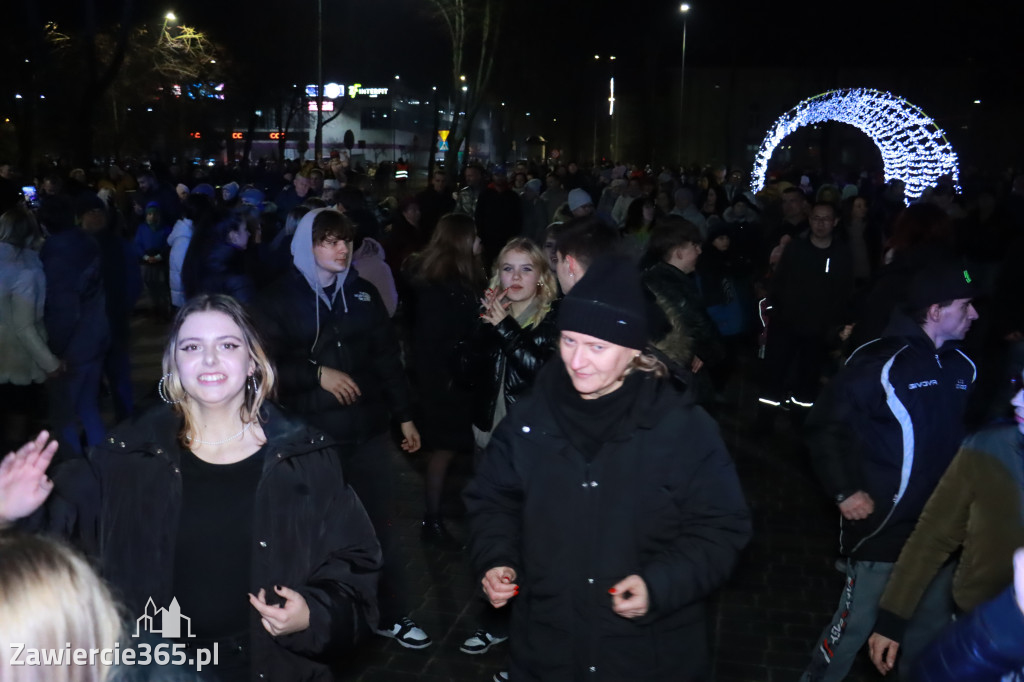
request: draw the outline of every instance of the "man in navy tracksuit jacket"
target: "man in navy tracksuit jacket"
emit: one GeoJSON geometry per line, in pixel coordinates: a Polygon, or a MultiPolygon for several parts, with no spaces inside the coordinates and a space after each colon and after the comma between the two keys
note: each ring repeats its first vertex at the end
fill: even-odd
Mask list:
{"type": "MultiPolygon", "coordinates": [[[[894,313],[884,336],[857,349],[814,407],[807,421],[807,437],[813,465],[824,488],[841,512],[840,550],[848,558],[846,586],[832,621],[820,635],[802,682],[844,679],[857,653],[872,631],[880,598],[891,571],[924,506],[956,452],[963,435],[962,418],[970,386],[977,376],[973,362],[957,347],[978,315],[970,301],[974,294],[969,274],[955,263],[946,263],[924,270],[915,277],[903,312],[894,313]]],[[[948,584],[952,572],[948,567],[933,581],[907,631],[902,651],[903,661],[911,665],[915,656],[947,623],[953,609],[948,584]]]]}

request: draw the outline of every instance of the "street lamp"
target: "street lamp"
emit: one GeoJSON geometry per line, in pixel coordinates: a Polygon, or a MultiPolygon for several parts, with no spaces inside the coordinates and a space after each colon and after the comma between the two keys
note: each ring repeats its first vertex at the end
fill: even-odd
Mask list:
{"type": "MultiPolygon", "coordinates": [[[[615,104],[617,100],[615,93],[615,82],[614,63],[616,59],[616,55],[608,55],[608,74],[607,97],[609,122],[608,127],[608,135],[609,153],[614,157],[618,151],[617,145],[618,141],[618,118],[615,114],[615,104]]],[[[593,163],[597,165],[598,155],[598,121],[600,114],[594,117],[593,142],[593,163]]],[[[594,60],[598,63],[599,75],[601,70],[600,63],[603,58],[600,54],[594,54],[594,60]]]]}
{"type": "Polygon", "coordinates": [[[683,132],[684,110],[683,111],[684,99],[685,67],[686,47],[687,25],[687,18],[690,6],[687,2],[680,5],[680,12],[683,16],[683,27],[681,57],[680,95],[679,123],[678,160],[682,164],[683,150],[683,132]]]}
{"type": "Polygon", "coordinates": [[[164,17],[165,21],[173,23],[177,21],[176,14],[172,11],[168,11],[164,17]]]}

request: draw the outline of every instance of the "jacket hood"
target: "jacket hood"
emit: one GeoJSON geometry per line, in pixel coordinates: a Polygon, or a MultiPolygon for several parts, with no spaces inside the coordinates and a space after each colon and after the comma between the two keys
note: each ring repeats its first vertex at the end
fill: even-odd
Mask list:
{"type": "MultiPolygon", "coordinates": [[[[106,439],[98,447],[115,453],[128,451],[123,450],[125,441],[177,462],[180,457],[180,447],[177,441],[177,436],[183,420],[171,406],[158,404],[113,428],[106,439]]],[[[261,406],[260,420],[266,439],[267,448],[281,453],[286,458],[337,446],[337,442],[332,438],[288,414],[276,405],[268,401],[261,406]]],[[[264,469],[271,464],[273,458],[266,457],[264,469]]]]}
{"type": "Polygon", "coordinates": [[[940,348],[935,348],[934,343],[921,326],[913,321],[910,317],[898,310],[894,310],[891,315],[890,320],[882,336],[895,336],[904,337],[932,352],[937,353],[954,349],[960,345],[960,341],[946,341],[940,348]]]}
{"type": "Polygon", "coordinates": [[[175,224],[168,238],[168,243],[172,245],[176,241],[180,239],[191,239],[193,232],[193,221],[187,218],[180,218],[175,224]]]}
{"type": "Polygon", "coordinates": [[[365,237],[359,249],[355,251],[352,258],[353,262],[357,260],[363,260],[374,259],[382,261],[385,259],[385,252],[383,246],[373,238],[365,237]]]}
{"type": "MultiPolygon", "coordinates": [[[[337,296],[351,267],[347,268],[345,272],[339,273],[336,286],[331,298],[325,293],[319,279],[313,251],[312,238],[313,223],[317,215],[325,211],[331,211],[336,209],[320,208],[308,212],[299,222],[291,242],[291,251],[294,264],[309,285],[320,299],[327,305],[328,309],[333,309],[334,300],[337,296]]],[[[347,304],[342,296],[343,304],[347,312],[347,304]]]]}
{"type": "Polygon", "coordinates": [[[38,251],[28,247],[22,248],[18,248],[11,244],[4,242],[0,242],[0,261],[10,264],[18,263],[19,261],[32,263],[41,266],[38,251]]]}

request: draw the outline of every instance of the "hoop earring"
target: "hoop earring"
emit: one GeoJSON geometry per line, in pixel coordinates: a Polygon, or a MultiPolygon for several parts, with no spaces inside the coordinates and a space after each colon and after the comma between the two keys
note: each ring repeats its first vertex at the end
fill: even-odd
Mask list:
{"type": "Polygon", "coordinates": [[[180,403],[182,400],[171,400],[168,395],[165,385],[165,382],[174,377],[170,372],[162,376],[158,383],[158,395],[164,402],[171,405],[180,403]]]}

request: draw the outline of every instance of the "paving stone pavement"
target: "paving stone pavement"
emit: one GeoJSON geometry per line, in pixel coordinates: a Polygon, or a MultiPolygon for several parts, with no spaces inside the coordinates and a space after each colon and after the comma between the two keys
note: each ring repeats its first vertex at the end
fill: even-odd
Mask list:
{"type": "MultiPolygon", "coordinates": [[[[817,637],[838,602],[844,578],[836,569],[837,513],[817,487],[798,438],[782,412],[773,436],[750,436],[755,402],[751,362],[742,363],[715,415],[721,426],[723,438],[734,458],[753,514],[754,538],[742,556],[735,573],[716,599],[714,630],[714,679],[718,682],[796,682],[817,637]]],[[[373,636],[343,669],[342,682],[485,682],[503,667],[506,648],[503,644],[480,656],[463,655],[457,648],[475,630],[480,591],[462,554],[424,546],[419,537],[423,490],[422,460],[395,449],[393,456],[396,498],[396,531],[405,557],[413,618],[434,640],[432,647],[417,651],[405,649],[392,640],[373,636]]],[[[158,377],[166,324],[138,316],[133,321],[133,375],[138,395],[152,395],[158,377]]],[[[451,475],[446,497],[450,530],[459,537],[466,537],[458,492],[472,474],[469,461],[460,461],[451,475]]],[[[881,679],[863,653],[847,679],[851,682],[876,682],[881,679]]]]}

